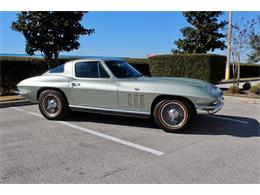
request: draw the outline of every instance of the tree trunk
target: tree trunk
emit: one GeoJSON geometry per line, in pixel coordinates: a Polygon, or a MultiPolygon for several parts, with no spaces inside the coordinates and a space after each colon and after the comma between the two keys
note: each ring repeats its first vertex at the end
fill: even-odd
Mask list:
{"type": "Polygon", "coordinates": [[[50,70],[51,66],[50,68],[51,64],[50,66],[50,60],[45,54],[44,59],[47,64],[48,70],[50,70]]]}
{"type": "Polygon", "coordinates": [[[236,82],[237,80],[237,85],[239,88],[240,74],[240,52],[238,53],[237,62],[238,60],[237,65],[237,75],[236,82]]]}
{"type": "Polygon", "coordinates": [[[236,78],[235,80],[236,76],[236,67],[234,53],[232,53],[232,59],[233,63],[232,64],[233,78],[233,87],[235,84],[236,78]]]}
{"type": "Polygon", "coordinates": [[[59,58],[59,52],[55,52],[57,53],[54,53],[54,66],[55,66],[59,65],[59,61],[58,56],[59,58]]]}

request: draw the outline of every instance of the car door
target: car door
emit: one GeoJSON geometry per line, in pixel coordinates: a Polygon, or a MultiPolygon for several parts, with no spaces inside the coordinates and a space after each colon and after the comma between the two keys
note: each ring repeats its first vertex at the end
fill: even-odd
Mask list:
{"type": "Polygon", "coordinates": [[[110,76],[104,68],[101,62],[97,61],[83,61],[81,62],[76,62],[74,65],[74,80],[70,82],[71,90],[71,94],[73,102],[73,105],[77,106],[81,106],[98,108],[102,108],[117,109],[117,82],[112,78],[110,76]]]}

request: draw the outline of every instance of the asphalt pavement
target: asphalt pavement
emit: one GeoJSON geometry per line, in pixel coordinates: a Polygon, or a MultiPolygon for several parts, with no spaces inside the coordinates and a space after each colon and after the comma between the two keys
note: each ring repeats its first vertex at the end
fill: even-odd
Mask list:
{"type": "Polygon", "coordinates": [[[42,117],[36,105],[2,108],[0,110],[0,183],[260,183],[260,132],[259,128],[260,116],[260,100],[244,98],[225,97],[225,104],[223,109],[214,116],[197,116],[193,119],[192,124],[185,132],[177,134],[167,133],[157,128],[152,120],[74,112],[64,121],[48,121],[42,117]]]}

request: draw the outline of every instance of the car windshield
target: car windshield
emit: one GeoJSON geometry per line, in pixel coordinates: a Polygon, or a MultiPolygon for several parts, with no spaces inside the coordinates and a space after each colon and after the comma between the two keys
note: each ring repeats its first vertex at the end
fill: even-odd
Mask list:
{"type": "Polygon", "coordinates": [[[129,64],[127,62],[118,60],[108,60],[110,61],[105,61],[106,64],[111,71],[114,75],[115,77],[120,78],[130,78],[134,77],[134,78],[143,76],[143,75],[129,64]]]}

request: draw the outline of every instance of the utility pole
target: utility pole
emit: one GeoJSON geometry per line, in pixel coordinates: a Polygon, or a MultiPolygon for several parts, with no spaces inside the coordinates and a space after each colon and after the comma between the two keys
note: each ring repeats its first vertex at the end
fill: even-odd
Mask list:
{"type": "Polygon", "coordinates": [[[230,64],[231,48],[231,43],[232,27],[232,11],[229,11],[228,13],[229,17],[228,24],[228,39],[227,54],[226,68],[225,71],[225,80],[229,80],[230,78],[230,64]]]}

